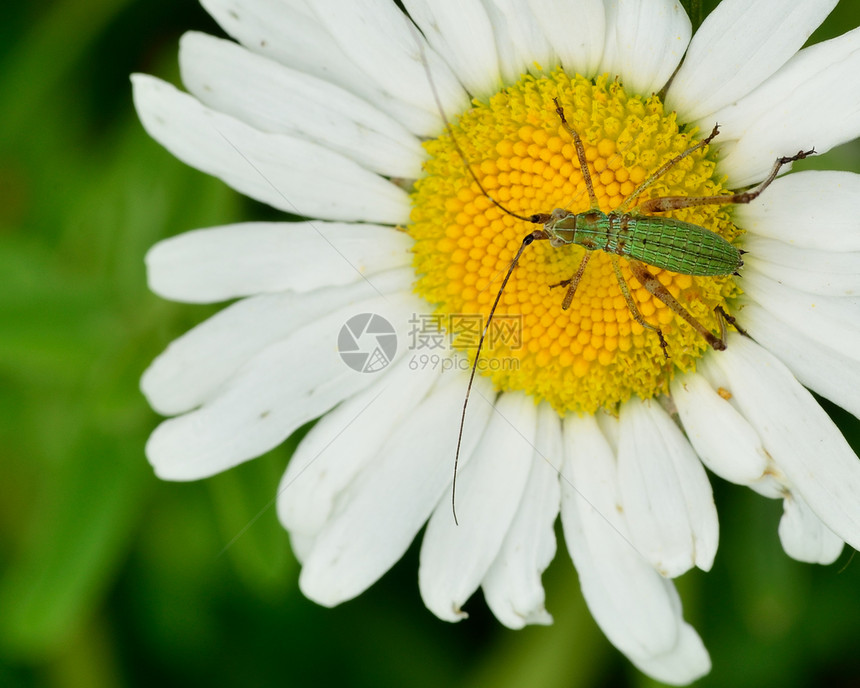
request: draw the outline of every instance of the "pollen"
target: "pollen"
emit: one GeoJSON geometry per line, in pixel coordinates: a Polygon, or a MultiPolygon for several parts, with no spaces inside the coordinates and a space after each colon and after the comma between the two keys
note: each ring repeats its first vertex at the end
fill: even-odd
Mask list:
{"type": "MultiPolygon", "coordinates": [[[[424,144],[429,157],[412,195],[411,223],[405,228],[414,239],[415,292],[430,303],[451,344],[474,362],[482,330],[487,329],[478,367],[502,391],[524,391],[537,400],[547,400],[559,413],[616,410],[619,403],[635,395],[646,399],[666,392],[675,372],[692,370],[709,347],[700,334],[634,278],[625,257],[620,258],[622,276],[643,319],[664,332],[670,358],[664,357],[657,334],[636,322],[616,277],[609,254],[594,250],[567,310],[562,307],[568,287],[586,251],[578,245],[551,246],[548,241],[537,241],[526,247],[502,294],[488,328],[487,318],[524,237],[542,226],[515,218],[498,207],[524,217],[565,209],[576,214],[590,209],[589,194],[573,142],[557,114],[552,98],[557,98],[569,123],[582,139],[589,173],[600,211],[611,212],[660,166],[697,143],[697,130],[681,126],[656,95],[645,97],[626,93],[619,82],[604,76],[591,80],[557,71],[541,76],[527,76],[484,102],[477,101],[453,123],[454,140],[448,132],[424,144]]],[[[701,324],[718,335],[721,327],[713,311],[741,293],[731,276],[697,277],[647,268],[701,324]]],[[[707,147],[683,159],[644,191],[637,201],[666,196],[711,196],[724,191],[707,147]]],[[[699,206],[660,214],[704,227],[733,242],[739,235],[726,206],[699,206]]]]}

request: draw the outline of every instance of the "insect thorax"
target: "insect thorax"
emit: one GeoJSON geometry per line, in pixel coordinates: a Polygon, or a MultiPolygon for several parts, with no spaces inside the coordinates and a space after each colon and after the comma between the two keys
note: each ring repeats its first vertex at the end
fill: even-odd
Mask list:
{"type": "Polygon", "coordinates": [[[578,214],[562,209],[555,209],[552,214],[552,219],[544,225],[544,230],[550,238],[550,244],[556,248],[566,245],[576,244],[584,247],[589,250],[594,250],[602,247],[606,243],[597,241],[600,237],[605,239],[609,227],[608,216],[599,210],[591,210],[578,214]]]}

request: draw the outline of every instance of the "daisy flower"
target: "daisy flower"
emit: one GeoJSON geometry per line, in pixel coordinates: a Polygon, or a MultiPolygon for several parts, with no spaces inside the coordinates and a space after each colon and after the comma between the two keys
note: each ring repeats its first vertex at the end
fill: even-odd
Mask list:
{"type": "Polygon", "coordinates": [[[148,440],[147,456],[160,478],[191,481],[218,473],[276,447],[303,424],[322,416],[296,450],[277,493],[277,511],[303,566],[299,585],[306,596],[328,607],[361,594],[401,557],[425,523],[418,576],[422,599],[437,617],[457,622],[467,599],[480,587],[492,612],[508,627],[550,623],[540,578],[556,551],[554,524],[558,516],[590,610],[607,637],[641,670],[665,682],[685,684],[708,672],[710,659],[697,633],[684,619],[673,579],[693,567],[710,569],[718,546],[718,520],[707,471],[785,503],[778,534],[788,555],[806,562],[833,563],[844,545],[860,546],[860,462],[808,389],[860,416],[860,177],[845,172],[807,171],[784,175],[750,205],[692,207],[665,214],[710,229],[747,251],[741,276],[697,277],[653,269],[661,284],[707,329],[718,332],[717,305],[734,315],[747,336],[732,332],[720,353],[633,278],[624,259],[620,271],[644,320],[663,331],[671,358],[664,359],[657,336],[634,320],[607,254],[595,251],[568,309],[556,284],[572,278],[584,249],[536,242],[524,252],[503,293],[472,391],[460,455],[457,527],[451,513],[451,468],[474,343],[522,239],[537,227],[507,214],[482,192],[465,163],[497,202],[518,215],[590,208],[575,147],[555,112],[554,97],[581,138],[600,209],[614,209],[649,175],[720,124],[720,136],[661,176],[642,197],[715,195],[762,182],[777,158],[813,147],[821,153],[860,134],[860,31],[800,49],[837,0],[724,0],[691,38],[691,22],[675,0],[471,0],[454,3],[404,0],[405,13],[389,0],[306,2],[299,0],[201,0],[233,41],[190,32],[180,42],[180,66],[187,93],[148,75],[133,76],[135,104],[146,131],[178,158],[271,207],[309,219],[199,229],[158,243],[146,257],[151,288],[165,298],[193,303],[234,301],[172,344],[146,371],[141,386],[154,409],[167,416],[148,440]]]}

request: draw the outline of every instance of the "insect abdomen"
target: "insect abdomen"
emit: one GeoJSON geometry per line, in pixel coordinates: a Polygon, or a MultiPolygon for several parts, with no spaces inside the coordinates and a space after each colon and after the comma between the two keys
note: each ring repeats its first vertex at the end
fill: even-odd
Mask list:
{"type": "Polygon", "coordinates": [[[743,263],[739,251],[727,241],[715,233],[696,225],[669,218],[655,217],[633,217],[629,216],[614,216],[618,229],[615,235],[617,245],[616,252],[655,267],[683,274],[698,276],[712,276],[733,274],[743,263]]]}

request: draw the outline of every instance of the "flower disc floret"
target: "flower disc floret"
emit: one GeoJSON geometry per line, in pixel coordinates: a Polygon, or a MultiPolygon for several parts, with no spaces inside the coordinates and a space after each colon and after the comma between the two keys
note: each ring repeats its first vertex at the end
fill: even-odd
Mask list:
{"type": "MultiPolygon", "coordinates": [[[[526,249],[501,298],[481,356],[498,363],[481,367],[501,391],[523,390],[537,399],[547,399],[557,411],[593,412],[601,408],[612,410],[633,394],[646,399],[666,391],[675,371],[692,370],[708,344],[669,308],[638,283],[622,258],[622,271],[641,315],[664,332],[671,358],[665,360],[656,335],[635,322],[616,279],[609,256],[598,251],[591,258],[568,310],[561,308],[566,288],[554,286],[573,277],[585,252],[578,245],[555,248],[540,240],[526,249]]],[[[695,130],[685,132],[655,94],[647,98],[627,94],[618,82],[602,77],[592,80],[555,71],[543,77],[526,76],[485,103],[476,101],[453,125],[454,134],[470,166],[488,194],[510,211],[525,217],[562,208],[578,213],[589,209],[589,197],[573,142],[561,124],[552,99],[557,97],[571,125],[583,139],[588,166],[600,210],[607,212],[618,207],[630,193],[658,167],[696,143],[695,130]]],[[[467,169],[448,132],[424,145],[430,156],[424,166],[425,175],[415,185],[409,232],[414,239],[415,291],[427,300],[455,338],[455,344],[474,358],[478,336],[522,239],[539,226],[516,219],[496,206],[482,191],[467,169]]],[[[731,277],[696,277],[650,268],[664,286],[698,320],[717,333],[720,328],[713,310],[740,292],[731,277]]],[[[639,200],[663,196],[709,196],[723,192],[706,149],[684,159],[650,187],[639,200]]],[[[739,235],[725,206],[700,206],[663,214],[710,229],[731,241],[739,235]]]]}

